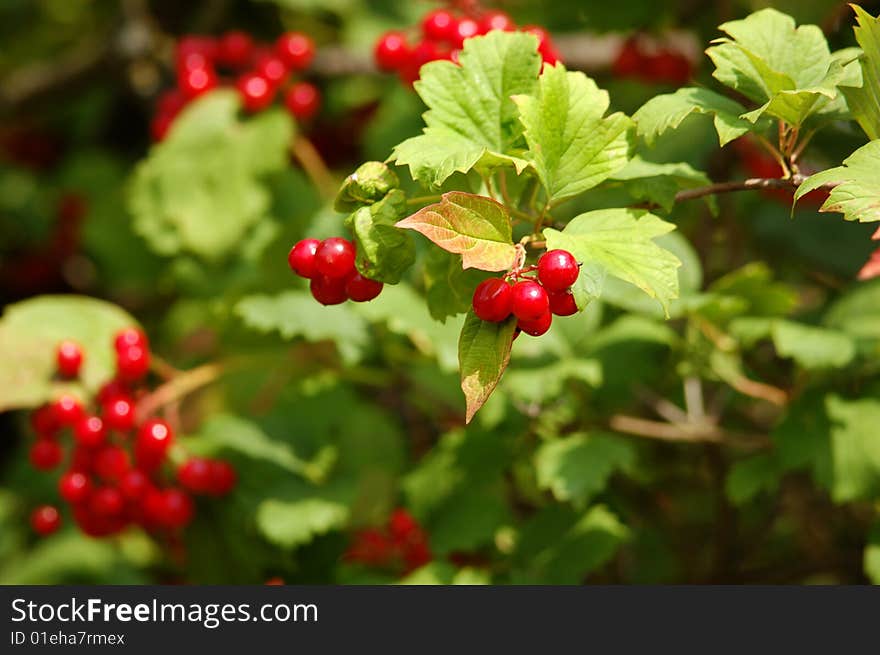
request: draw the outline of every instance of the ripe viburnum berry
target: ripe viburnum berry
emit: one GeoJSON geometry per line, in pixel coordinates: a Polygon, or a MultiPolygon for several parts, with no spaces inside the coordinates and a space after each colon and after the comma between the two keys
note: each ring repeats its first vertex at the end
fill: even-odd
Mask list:
{"type": "Polygon", "coordinates": [[[404,34],[396,31],[391,31],[385,33],[379,40],[375,46],[374,55],[376,63],[379,69],[388,72],[397,70],[405,65],[410,55],[410,49],[404,34]]]}
{"type": "Polygon", "coordinates": [[[321,243],[318,239],[305,239],[296,243],[290,251],[288,257],[288,264],[292,271],[303,278],[310,279],[316,275],[316,270],[315,255],[321,243]]]}
{"type": "Polygon", "coordinates": [[[549,309],[546,313],[533,320],[527,320],[519,319],[517,325],[520,330],[532,336],[541,336],[549,330],[552,322],[552,315],[549,309]]]}
{"type": "Polygon", "coordinates": [[[125,506],[125,501],[120,491],[113,487],[100,487],[93,492],[89,499],[89,507],[90,511],[99,516],[116,516],[122,513],[125,506]]]}
{"type": "Polygon", "coordinates": [[[150,360],[150,355],[149,350],[137,345],[131,345],[117,351],[116,363],[117,369],[117,374],[120,379],[130,382],[135,382],[146,376],[149,370],[150,360]]]}
{"type": "Polygon", "coordinates": [[[74,427],[74,436],[78,444],[87,448],[94,448],[101,445],[105,441],[106,435],[106,430],[102,419],[96,416],[92,416],[86,415],[79,419],[74,427]]]}
{"type": "Polygon", "coordinates": [[[487,33],[493,30],[512,31],[516,30],[516,25],[509,15],[501,11],[494,10],[486,13],[482,16],[479,22],[481,35],[487,33]]]}
{"type": "Polygon", "coordinates": [[[122,381],[117,379],[113,379],[104,384],[99,390],[96,398],[99,403],[103,404],[114,398],[121,397],[127,397],[130,395],[131,391],[127,384],[122,381]]]}
{"type": "Polygon", "coordinates": [[[59,430],[60,426],[52,405],[43,405],[32,412],[30,416],[30,420],[32,428],[39,436],[48,437],[53,436],[59,430]]]}
{"type": "Polygon", "coordinates": [[[163,525],[170,528],[181,528],[186,526],[192,520],[194,513],[194,507],[192,499],[184,492],[178,489],[171,488],[165,490],[162,494],[163,513],[162,520],[163,525]]]}
{"type": "Polygon", "coordinates": [[[317,272],[326,277],[336,279],[348,277],[354,269],[356,252],[353,243],[341,237],[331,237],[323,241],[318,248],[315,255],[315,263],[317,272]]]}
{"type": "Polygon", "coordinates": [[[61,396],[51,405],[55,420],[58,425],[62,427],[68,427],[74,425],[83,414],[84,410],[82,405],[77,398],[68,394],[61,396]]]}
{"type": "Polygon", "coordinates": [[[129,469],[120,479],[118,485],[120,491],[127,500],[133,502],[142,499],[151,486],[148,476],[138,469],[129,469]]]}
{"type": "Polygon", "coordinates": [[[48,505],[42,505],[33,510],[30,520],[33,531],[42,536],[45,536],[57,531],[61,524],[61,516],[56,507],[48,505]]]}
{"type": "MultiPolygon", "coordinates": [[[[170,426],[164,421],[160,419],[150,419],[143,424],[138,431],[136,447],[137,453],[150,459],[156,458],[161,460],[167,450],[173,441],[173,433],[170,426]]],[[[138,457],[139,463],[142,458],[138,457]]]]}
{"type": "Polygon", "coordinates": [[[108,445],[100,449],[96,454],[94,460],[94,470],[100,477],[109,482],[117,482],[130,468],[128,452],[120,446],[112,445],[108,445]]]}
{"type": "Polygon", "coordinates": [[[383,283],[364,277],[357,273],[348,279],[345,288],[346,295],[352,300],[356,302],[366,302],[374,299],[380,294],[383,288],[383,283]]]}
{"type": "Polygon", "coordinates": [[[178,86],[182,93],[188,98],[194,98],[213,89],[217,86],[217,76],[213,69],[209,66],[203,66],[187,69],[182,71],[178,80],[178,86]]]}
{"type": "Polygon", "coordinates": [[[114,349],[118,352],[130,346],[138,346],[144,349],[149,349],[149,342],[145,333],[138,328],[130,327],[122,330],[117,333],[114,339],[114,349]]]}
{"type": "Polygon", "coordinates": [[[303,121],[310,119],[316,114],[320,107],[321,101],[320,91],[312,84],[308,82],[297,82],[288,89],[285,95],[284,101],[286,109],[297,119],[303,121]]]}
{"type": "Polygon", "coordinates": [[[314,298],[320,303],[326,306],[340,304],[344,302],[348,299],[346,288],[347,278],[332,278],[318,274],[310,281],[310,290],[314,298]]]}
{"type": "Polygon", "coordinates": [[[123,396],[118,396],[105,401],[102,405],[102,415],[105,426],[110,429],[121,431],[129,431],[134,427],[135,419],[135,411],[133,403],[130,398],[123,396]]]}
{"type": "Polygon", "coordinates": [[[75,342],[70,340],[66,340],[59,343],[56,352],[57,367],[61,376],[69,378],[74,378],[78,375],[83,359],[83,355],[81,347],[75,342]]]}
{"type": "Polygon", "coordinates": [[[91,482],[86,474],[78,471],[69,471],[63,475],[59,480],[59,494],[67,503],[76,504],[85,501],[91,492],[91,482]]]}
{"type": "Polygon", "coordinates": [[[244,109],[249,112],[257,112],[269,106],[273,101],[275,92],[275,88],[267,79],[260,75],[253,73],[249,73],[240,77],[236,83],[236,87],[240,95],[244,109]]]}
{"type": "Polygon", "coordinates": [[[285,62],[290,69],[295,71],[303,70],[309,66],[314,56],[314,43],[311,38],[305,34],[297,32],[289,32],[280,36],[276,42],[276,52],[281,59],[285,62]]]}
{"type": "Polygon", "coordinates": [[[58,466],[63,458],[63,451],[60,445],[56,441],[46,438],[39,438],[33,445],[30,450],[29,457],[30,461],[34,468],[44,471],[51,470],[58,466]]]}
{"type": "Polygon", "coordinates": [[[575,314],[578,310],[574,297],[569,289],[556,292],[548,292],[550,310],[554,315],[561,316],[569,316],[575,314]]]}
{"type": "Polygon", "coordinates": [[[538,279],[548,292],[559,291],[570,288],[578,278],[579,272],[579,266],[573,255],[566,250],[556,249],[545,253],[538,259],[538,279]]]}
{"type": "Polygon", "coordinates": [[[247,33],[233,30],[225,33],[220,39],[218,43],[217,59],[218,63],[231,67],[241,68],[247,65],[253,53],[253,40],[247,33]]]}
{"type": "Polygon", "coordinates": [[[209,464],[210,474],[210,494],[220,496],[230,493],[237,483],[237,475],[235,470],[232,465],[225,461],[221,460],[211,460],[209,464]]]}
{"type": "Polygon", "coordinates": [[[425,38],[434,41],[446,41],[451,42],[455,41],[457,34],[458,21],[452,13],[446,10],[440,9],[427,13],[422,22],[422,32],[425,38]]]}
{"type": "Polygon", "coordinates": [[[493,322],[503,321],[510,316],[512,309],[512,286],[502,278],[490,278],[480,283],[475,290],[472,302],[474,312],[481,320],[493,322]]]}
{"type": "Polygon", "coordinates": [[[527,279],[518,281],[512,288],[512,300],[511,305],[513,314],[521,321],[534,321],[549,313],[549,299],[545,290],[537,281],[527,279]]]}
{"type": "Polygon", "coordinates": [[[266,51],[257,56],[254,67],[254,72],[265,79],[273,89],[277,89],[288,77],[290,72],[284,61],[279,57],[266,51]]]}
{"type": "Polygon", "coordinates": [[[452,40],[454,45],[459,48],[463,47],[465,39],[479,35],[481,31],[479,23],[471,18],[464,18],[459,21],[455,27],[455,32],[452,40]]]}
{"type": "Polygon", "coordinates": [[[177,475],[177,479],[184,488],[193,493],[200,494],[204,494],[209,493],[211,486],[211,469],[209,460],[197,457],[192,457],[186,461],[178,468],[177,475]]]}

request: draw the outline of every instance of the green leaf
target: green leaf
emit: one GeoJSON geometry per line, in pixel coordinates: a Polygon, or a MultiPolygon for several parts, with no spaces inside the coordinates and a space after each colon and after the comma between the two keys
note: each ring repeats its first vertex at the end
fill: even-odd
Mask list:
{"type": "Polygon", "coordinates": [[[436,320],[443,321],[450,317],[465,313],[471,308],[474,290],[479,283],[488,277],[487,273],[476,269],[463,269],[461,257],[436,248],[432,248],[427,251],[424,264],[424,278],[428,308],[432,317],[436,320]]]}
{"type": "Polygon", "coordinates": [[[356,242],[357,257],[356,264],[359,272],[368,278],[391,284],[397,284],[403,275],[415,261],[415,246],[410,235],[395,225],[406,212],[406,197],[402,191],[393,190],[381,200],[356,210],[345,222],[352,229],[356,242]]]}
{"type": "Polygon", "coordinates": [[[633,116],[639,136],[644,139],[649,146],[654,144],[657,138],[668,130],[678,128],[687,116],[695,113],[711,115],[722,147],[752,129],[752,124],[740,117],[746,110],[740,103],[707,89],[690,87],[684,87],[673,93],[655,96],[643,105],[633,116]]]}
{"type": "Polygon", "coordinates": [[[577,195],[595,186],[627,164],[630,147],[629,131],[632,126],[631,120],[620,112],[604,117],[609,105],[608,92],[599,89],[593,80],[579,72],[567,72],[562,63],[555,66],[545,66],[534,94],[514,96],[513,100],[518,105],[529,149],[525,156],[534,166],[551,202],[577,195]]]}
{"type": "Polygon", "coordinates": [[[743,505],[751,500],[763,491],[773,492],[777,488],[781,472],[777,460],[771,454],[759,454],[736,462],[731,469],[725,482],[725,490],[727,496],[734,505],[743,505]]]}
{"type": "MultiPolygon", "coordinates": [[[[593,266],[599,271],[613,276],[636,286],[652,297],[657,299],[668,314],[668,302],[678,296],[679,284],[677,268],[682,264],[675,255],[657,245],[653,240],[673,230],[675,226],[646,211],[622,208],[591,211],[577,216],[568,223],[562,232],[549,228],[544,230],[548,249],[566,249],[587,267],[593,266]]],[[[582,268],[581,277],[589,272],[582,268]]]]}
{"type": "Polygon", "coordinates": [[[832,395],[826,398],[826,409],[830,418],[835,424],[832,429],[831,436],[833,475],[832,497],[836,503],[875,497],[880,493],[880,441],[877,437],[877,427],[880,423],[880,402],[870,399],[851,401],[832,395]]]}
{"type": "Polygon", "coordinates": [[[716,39],[716,45],[706,50],[716,67],[712,76],[760,105],[757,110],[744,114],[743,117],[755,123],[765,113],[798,126],[811,114],[819,110],[838,96],[837,83],[844,79],[844,62],[831,56],[825,36],[817,25],[806,25],[797,27],[793,18],[774,9],[765,9],[754,13],[742,20],[725,23],[719,28],[731,37],[716,39]]]}
{"type": "Polygon", "coordinates": [[[293,126],[289,117],[279,110],[271,110],[243,121],[238,118],[239,102],[236,92],[223,90],[210,93],[186,108],[176,120],[167,138],[152,148],[148,157],[136,169],[128,195],[128,206],[134,218],[134,229],[145,238],[153,250],[163,255],[190,253],[209,260],[218,260],[238,252],[242,243],[270,214],[271,196],[263,181],[267,174],[283,170],[287,165],[287,147],[293,135],[293,126]]]}
{"type": "Polygon", "coordinates": [[[522,130],[511,95],[531,93],[536,85],[541,64],[536,38],[529,34],[494,31],[487,35],[466,40],[457,65],[449,61],[431,62],[422,67],[419,81],[414,84],[416,90],[429,109],[424,115],[426,125],[423,134],[406,140],[394,149],[391,159],[401,166],[409,166],[412,176],[427,186],[439,186],[454,172],[466,173],[475,167],[483,173],[501,165],[514,166],[519,173],[527,165],[526,161],[514,155],[522,130]]]}
{"type": "MultiPolygon", "coordinates": [[[[704,173],[683,162],[657,164],[636,156],[623,169],[609,177],[609,183],[622,182],[627,193],[637,200],[643,200],[658,204],[667,211],[671,211],[675,203],[676,194],[682,190],[707,185],[712,182],[704,173]]],[[[717,211],[717,203],[713,196],[706,196],[707,201],[713,211],[717,211]]]]}
{"type": "Polygon", "coordinates": [[[348,176],[343,183],[334,201],[334,208],[337,212],[345,213],[354,211],[365,205],[369,205],[381,200],[393,190],[399,188],[399,181],[397,175],[384,162],[370,161],[358,167],[355,172],[348,176]]]}
{"type": "Polygon", "coordinates": [[[293,501],[286,501],[271,499],[262,502],[257,509],[256,520],[258,529],[270,542],[285,548],[292,548],[311,542],[315,537],[345,526],[349,516],[349,508],[344,504],[316,497],[311,497],[293,501]]]}
{"type": "Polygon", "coordinates": [[[466,401],[466,422],[470,423],[474,415],[487,400],[499,382],[509,361],[516,321],[512,319],[497,323],[482,321],[473,312],[469,312],[463,325],[459,342],[459,358],[461,385],[466,401]]]}
{"type": "Polygon", "coordinates": [[[798,188],[795,194],[795,202],[808,193],[827,184],[837,185],[831,191],[827,199],[820,208],[821,212],[841,212],[846,220],[872,222],[880,220],[880,187],[877,183],[877,171],[880,166],[880,140],[874,140],[857,150],[844,161],[842,166],[819,172],[806,179],[798,188]]]}
{"type": "Polygon", "coordinates": [[[825,317],[824,324],[842,331],[858,339],[880,340],[880,280],[856,285],[830,307],[825,317]]]}
{"type": "Polygon", "coordinates": [[[864,556],[864,570],[870,581],[874,584],[880,584],[880,522],[875,522],[868,535],[868,542],[865,549],[864,556]]]}
{"type": "Polygon", "coordinates": [[[854,28],[856,39],[863,52],[860,62],[861,86],[841,86],[841,90],[846,98],[850,110],[853,116],[871,140],[880,139],[880,71],[880,19],[874,18],[859,6],[851,5],[855,12],[859,25],[854,28]]]}
{"type": "Polygon", "coordinates": [[[234,311],[248,327],[263,333],[277,331],[285,340],[300,336],[309,341],[333,340],[345,362],[356,362],[368,341],[366,322],[348,306],[340,305],[325,307],[316,303],[309,293],[301,291],[287,291],[273,296],[262,294],[248,296],[240,300],[235,306],[234,311]]]}
{"type": "Polygon", "coordinates": [[[852,361],[856,353],[855,342],[851,337],[840,331],[806,325],[790,321],[775,320],[772,327],[772,336],[776,350],[780,356],[793,358],[798,364],[807,369],[838,368],[844,367],[852,361]]]}
{"type": "Polygon", "coordinates": [[[526,403],[542,403],[559,396],[568,380],[579,380],[592,387],[599,387],[602,382],[602,369],[600,363],[594,360],[572,358],[559,361],[540,368],[520,368],[508,374],[504,382],[504,389],[515,398],[526,403]]]}
{"type": "Polygon", "coordinates": [[[598,434],[594,435],[576,435],[548,442],[539,447],[534,458],[539,488],[550,490],[559,502],[571,501],[578,505],[583,505],[605,488],[611,476],[615,471],[632,467],[635,460],[635,449],[631,442],[613,435],[598,434]]]}
{"type": "Polygon", "coordinates": [[[52,399],[64,389],[76,389],[76,383],[62,383],[53,380],[56,366],[55,349],[58,343],[66,338],[79,342],[85,352],[79,382],[90,396],[115,374],[115,355],[113,340],[116,333],[123,328],[137,325],[137,321],[119,307],[98,299],[67,295],[63,296],[41,296],[7,306],[0,322],[0,410],[34,407],[52,399]]]}
{"type": "Polygon", "coordinates": [[[440,202],[428,206],[397,223],[397,227],[418,231],[441,248],[453,254],[462,254],[462,268],[475,268],[487,271],[506,271],[511,267],[516,256],[516,248],[512,242],[512,230],[509,216],[504,206],[488,197],[460,192],[444,193],[440,202]]]}

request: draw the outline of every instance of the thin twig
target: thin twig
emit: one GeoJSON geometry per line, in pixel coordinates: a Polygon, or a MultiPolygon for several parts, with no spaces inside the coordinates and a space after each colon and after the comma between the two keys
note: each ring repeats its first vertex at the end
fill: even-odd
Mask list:
{"type": "Polygon", "coordinates": [[[211,363],[184,372],[178,375],[173,379],[163,384],[139,401],[136,410],[136,414],[141,421],[152,415],[159,409],[184,397],[200,388],[208,385],[217,380],[223,373],[225,369],[221,364],[211,363]]]}
{"type": "Polygon", "coordinates": [[[661,422],[620,414],[615,414],[610,418],[609,425],[615,431],[636,436],[670,442],[689,443],[713,443],[751,449],[761,449],[769,447],[772,442],[764,435],[738,433],[725,430],[717,426],[706,425],[698,426],[661,422]]]}
{"type": "Polygon", "coordinates": [[[291,152],[306,174],[322,196],[329,198],[334,197],[338,186],[336,180],[319,153],[310,140],[301,135],[297,135],[291,145],[291,152]]]}

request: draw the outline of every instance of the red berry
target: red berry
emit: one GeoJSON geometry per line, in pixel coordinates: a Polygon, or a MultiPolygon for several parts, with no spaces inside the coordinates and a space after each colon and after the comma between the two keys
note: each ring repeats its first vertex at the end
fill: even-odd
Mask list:
{"type": "Polygon", "coordinates": [[[129,431],[134,427],[135,419],[135,411],[133,403],[131,399],[126,397],[118,396],[109,400],[102,405],[102,413],[105,426],[110,429],[121,431],[129,431]]]}
{"type": "Polygon", "coordinates": [[[119,489],[123,496],[129,501],[138,501],[144,497],[151,485],[148,477],[141,471],[137,469],[130,469],[121,476],[118,485],[119,489]]]}
{"type": "Polygon", "coordinates": [[[484,321],[499,322],[506,320],[512,311],[512,287],[503,278],[490,278],[482,282],[476,287],[472,301],[473,309],[478,318],[484,321]]]}
{"type": "Polygon", "coordinates": [[[465,40],[480,34],[480,26],[475,20],[468,18],[463,18],[457,24],[452,41],[455,46],[461,48],[465,40]]]}
{"type": "Polygon", "coordinates": [[[213,89],[217,86],[217,76],[213,69],[207,66],[204,66],[181,71],[178,81],[178,86],[183,94],[189,98],[194,98],[204,93],[213,89]]]}
{"type": "Polygon", "coordinates": [[[375,47],[374,54],[376,64],[380,70],[387,71],[392,71],[397,70],[405,65],[410,55],[410,49],[405,36],[401,32],[391,31],[386,33],[380,38],[375,47]]]}
{"type": "Polygon", "coordinates": [[[126,450],[118,446],[112,445],[101,448],[96,454],[94,460],[94,470],[100,477],[109,482],[115,482],[121,479],[130,468],[129,456],[126,450]]]}
{"type": "Polygon", "coordinates": [[[30,415],[30,421],[33,429],[40,437],[52,437],[60,428],[57,417],[52,405],[43,405],[33,411],[30,415]]]}
{"type": "Polygon", "coordinates": [[[414,517],[404,509],[396,509],[389,518],[389,531],[394,538],[398,540],[405,540],[415,532],[419,531],[419,527],[414,517]]]}
{"type": "Polygon", "coordinates": [[[317,272],[326,277],[335,279],[346,278],[354,271],[356,251],[353,243],[341,237],[331,237],[323,241],[318,248],[315,255],[315,263],[317,272]]]}
{"type": "Polygon", "coordinates": [[[138,328],[130,327],[122,330],[117,333],[114,339],[114,347],[117,352],[121,351],[130,346],[138,346],[146,350],[149,350],[149,342],[145,333],[138,328]]]}
{"type": "Polygon", "coordinates": [[[232,465],[225,461],[221,460],[213,460],[209,462],[210,480],[210,492],[214,495],[221,496],[230,492],[235,486],[237,482],[237,475],[235,470],[232,465]]]}
{"type": "Polygon", "coordinates": [[[493,30],[512,31],[516,30],[516,25],[509,15],[501,11],[494,10],[486,13],[482,16],[479,22],[480,26],[480,33],[484,34],[493,30]]]}
{"type": "Polygon", "coordinates": [[[691,74],[691,66],[689,60],[681,54],[667,50],[663,50],[647,59],[644,69],[645,77],[649,80],[677,85],[684,85],[689,81],[691,74]]]}
{"type": "Polygon", "coordinates": [[[65,340],[60,343],[57,348],[56,355],[57,367],[60,374],[64,377],[73,378],[78,375],[83,359],[82,349],[75,341],[65,340]]]}
{"type": "Polygon", "coordinates": [[[569,316],[575,314],[578,310],[574,297],[569,289],[561,291],[548,293],[549,303],[551,313],[558,316],[569,316]]]}
{"type": "Polygon", "coordinates": [[[171,89],[164,92],[157,98],[156,105],[156,110],[157,114],[161,114],[173,118],[187,105],[187,98],[177,89],[171,89]]]}
{"type": "Polygon", "coordinates": [[[48,505],[43,505],[36,508],[32,513],[30,519],[33,530],[38,534],[42,536],[48,535],[56,531],[61,526],[61,517],[58,511],[55,507],[48,505]]]}
{"type": "Polygon", "coordinates": [[[165,138],[174,120],[174,117],[168,114],[158,114],[151,120],[150,127],[150,131],[153,141],[160,142],[165,138]]]}
{"type": "Polygon", "coordinates": [[[247,33],[233,30],[225,33],[219,41],[218,46],[217,58],[218,62],[229,67],[240,68],[246,66],[253,54],[253,40],[247,33]]]}
{"type": "Polygon", "coordinates": [[[122,513],[125,503],[124,499],[120,491],[113,487],[102,487],[95,490],[89,500],[89,509],[94,515],[106,517],[117,516],[122,513]]]}
{"type": "Polygon", "coordinates": [[[163,456],[172,442],[174,436],[169,424],[160,419],[150,419],[143,424],[139,430],[137,438],[137,446],[143,450],[145,454],[150,454],[163,456]]]}
{"type": "Polygon", "coordinates": [[[65,394],[58,398],[51,406],[57,424],[62,427],[66,427],[74,425],[83,414],[84,410],[82,405],[77,398],[69,394],[65,394]]]}
{"type": "Polygon", "coordinates": [[[545,314],[549,314],[549,301],[546,290],[537,282],[533,280],[521,280],[512,287],[512,312],[521,321],[535,321],[545,314]]]}
{"type": "Polygon", "coordinates": [[[217,57],[217,43],[212,38],[202,36],[188,35],[183,37],[178,41],[176,49],[176,54],[178,61],[193,53],[197,53],[203,55],[207,60],[211,61],[217,57]]]}
{"type": "Polygon", "coordinates": [[[310,119],[316,114],[320,107],[321,101],[321,96],[319,90],[312,84],[308,82],[299,82],[292,85],[286,92],[284,101],[287,109],[296,119],[303,121],[310,119]]]}
{"type": "Polygon", "coordinates": [[[549,330],[552,322],[552,313],[548,310],[547,312],[536,319],[528,320],[519,319],[517,325],[520,330],[532,336],[541,336],[549,330]]]}
{"type": "Polygon", "coordinates": [[[177,471],[177,479],[184,488],[193,493],[200,494],[205,494],[210,492],[211,488],[211,464],[209,460],[197,457],[193,457],[182,464],[177,471]]]}
{"type": "Polygon", "coordinates": [[[192,499],[184,492],[178,489],[171,488],[162,492],[162,508],[163,512],[162,523],[169,528],[179,528],[184,527],[192,520],[194,513],[194,508],[192,499]]]}
{"type": "Polygon", "coordinates": [[[422,22],[422,32],[425,38],[434,41],[443,41],[454,42],[457,37],[457,30],[459,22],[452,13],[446,10],[440,9],[426,14],[422,22]]]}
{"type": "Polygon", "coordinates": [[[116,361],[118,378],[130,382],[135,382],[140,380],[148,374],[150,362],[150,355],[149,350],[137,345],[133,345],[117,351],[117,356],[116,361]]]}
{"type": "Polygon", "coordinates": [[[280,36],[276,43],[276,51],[278,55],[287,65],[292,70],[303,70],[308,67],[314,56],[315,47],[313,40],[303,33],[295,32],[290,32],[280,36]]]}
{"type": "Polygon", "coordinates": [[[303,278],[310,279],[316,275],[315,255],[321,243],[318,239],[305,239],[296,243],[290,251],[288,257],[288,264],[292,271],[303,278]]]}
{"type": "Polygon", "coordinates": [[[128,397],[131,391],[125,383],[117,379],[113,379],[102,385],[96,397],[98,401],[103,404],[117,397],[128,397]]]}
{"type": "Polygon", "coordinates": [[[365,302],[370,301],[377,297],[381,292],[383,287],[383,283],[364,277],[358,273],[348,279],[345,287],[346,295],[355,302],[365,302]]]}
{"type": "Polygon", "coordinates": [[[283,83],[287,78],[289,74],[288,67],[282,59],[270,53],[261,53],[256,60],[254,68],[255,72],[269,82],[270,86],[275,89],[283,83]]]}
{"type": "Polygon", "coordinates": [[[310,281],[310,290],[314,298],[320,303],[326,306],[340,304],[344,302],[348,299],[346,288],[347,278],[329,278],[323,275],[318,274],[310,281]]]}
{"type": "Polygon", "coordinates": [[[612,72],[615,76],[623,78],[628,77],[632,77],[638,75],[644,66],[645,59],[638,42],[637,38],[628,38],[622,45],[612,66],[612,72]]]}
{"type": "Polygon", "coordinates": [[[76,471],[85,473],[83,474],[92,472],[94,463],[94,458],[95,450],[84,448],[80,446],[76,446],[73,450],[70,463],[70,469],[76,471]]]}
{"type": "Polygon", "coordinates": [[[98,416],[86,416],[81,417],[74,427],[74,436],[78,444],[86,448],[94,448],[101,445],[105,440],[106,436],[106,432],[103,421],[98,416]]]}
{"type": "Polygon", "coordinates": [[[236,86],[241,98],[244,109],[249,112],[257,112],[269,106],[272,102],[274,98],[275,88],[268,80],[260,75],[253,73],[249,73],[244,75],[237,80],[236,86]]]}
{"type": "Polygon", "coordinates": [[[34,443],[30,450],[29,457],[30,461],[34,468],[43,471],[51,470],[58,466],[63,458],[63,451],[60,445],[56,441],[46,438],[41,438],[34,443]]]}
{"type": "Polygon", "coordinates": [[[91,482],[86,474],[76,471],[69,471],[62,476],[59,481],[59,494],[67,503],[76,504],[82,502],[88,498],[91,492],[91,482]]]}
{"type": "Polygon", "coordinates": [[[545,253],[538,259],[538,278],[547,291],[560,291],[570,288],[578,278],[579,272],[579,266],[573,255],[566,250],[556,249],[545,253]]]}

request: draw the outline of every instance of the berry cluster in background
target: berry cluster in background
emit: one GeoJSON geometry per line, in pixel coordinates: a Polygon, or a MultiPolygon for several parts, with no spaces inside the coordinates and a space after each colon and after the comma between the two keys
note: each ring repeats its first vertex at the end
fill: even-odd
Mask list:
{"type": "Polygon", "coordinates": [[[370,528],[356,532],[351,544],[345,554],[345,559],[350,562],[360,564],[369,567],[390,570],[406,574],[433,560],[426,533],[413,516],[404,509],[398,508],[391,514],[386,525],[382,529],[370,528]]]}
{"type": "Polygon", "coordinates": [[[314,298],[323,305],[337,305],[349,300],[357,302],[366,302],[374,299],[379,295],[383,287],[382,283],[362,276],[355,267],[356,253],[355,243],[341,237],[332,237],[321,241],[314,239],[305,239],[298,242],[291,248],[288,257],[288,263],[292,271],[302,277],[310,280],[310,290],[314,298]]]}
{"type": "MultiPolygon", "coordinates": [[[[30,449],[30,462],[38,471],[51,472],[66,464],[58,482],[58,494],[68,505],[74,521],[85,534],[96,537],[114,534],[133,524],[152,532],[170,531],[185,527],[193,518],[195,509],[191,494],[221,496],[232,490],[236,482],[236,472],[228,462],[191,457],[185,459],[174,474],[168,457],[175,437],[172,427],[160,418],[139,416],[137,402],[148,393],[145,383],[150,369],[150,350],[146,335],[138,329],[128,327],[115,336],[116,377],[104,385],[90,403],[85,404],[73,395],[66,394],[32,412],[31,422],[36,438],[30,449]]],[[[63,379],[76,379],[87,353],[74,341],[63,341],[56,347],[56,374],[63,379]]],[[[34,530],[41,535],[51,534],[61,526],[62,516],[58,507],[44,504],[33,511],[30,521],[34,530]]]]}
{"type": "Polygon", "coordinates": [[[382,35],[375,45],[374,56],[377,67],[384,72],[396,72],[403,82],[410,84],[418,79],[421,66],[431,61],[445,59],[455,62],[466,38],[485,34],[493,30],[520,31],[535,35],[540,43],[538,49],[543,61],[554,65],[560,59],[549,34],[542,27],[533,26],[518,27],[509,15],[499,10],[485,10],[477,6],[469,6],[461,10],[440,9],[429,12],[423,17],[420,27],[410,35],[402,31],[389,31],[382,35]]]}
{"type": "Polygon", "coordinates": [[[643,82],[665,84],[680,86],[687,84],[693,75],[693,65],[690,59],[671,45],[655,42],[637,34],[624,41],[612,65],[612,72],[616,77],[635,79],[643,82]]]}
{"type": "Polygon", "coordinates": [[[571,253],[559,249],[546,252],[539,259],[537,264],[508,274],[503,278],[491,278],[483,281],[476,287],[472,302],[474,312],[482,321],[499,322],[507,320],[512,314],[517,320],[517,329],[532,336],[541,336],[549,330],[553,316],[571,316],[578,310],[571,288],[579,276],[579,265],[571,253]],[[537,270],[537,279],[525,274],[537,270]]]}
{"type": "Polygon", "coordinates": [[[223,86],[237,89],[246,112],[255,113],[272,106],[277,97],[281,96],[285,107],[298,120],[305,121],[314,116],[320,108],[321,96],[317,87],[308,81],[290,79],[293,74],[307,69],[314,58],[315,47],[311,38],[303,33],[289,32],[281,35],[274,44],[257,43],[246,32],[230,31],[219,37],[188,35],[178,41],[175,49],[176,87],[163,93],[157,101],[155,114],[152,123],[152,134],[155,141],[163,139],[179,112],[192,100],[211,90],[223,86]]]}

